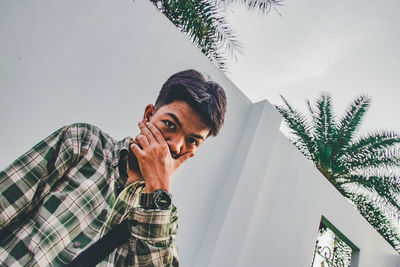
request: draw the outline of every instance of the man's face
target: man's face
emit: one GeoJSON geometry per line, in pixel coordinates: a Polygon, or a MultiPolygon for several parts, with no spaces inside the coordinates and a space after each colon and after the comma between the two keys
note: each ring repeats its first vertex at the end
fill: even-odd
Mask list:
{"type": "Polygon", "coordinates": [[[148,105],[146,108],[143,121],[149,121],[157,127],[164,137],[168,145],[173,158],[177,158],[186,153],[196,152],[199,147],[208,135],[210,128],[206,125],[198,114],[184,101],[174,101],[155,110],[153,105],[148,105]]]}

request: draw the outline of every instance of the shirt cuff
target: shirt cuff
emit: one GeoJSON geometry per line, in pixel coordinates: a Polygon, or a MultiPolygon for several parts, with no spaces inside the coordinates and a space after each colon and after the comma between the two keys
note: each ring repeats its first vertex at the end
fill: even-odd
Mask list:
{"type": "Polygon", "coordinates": [[[171,210],[147,210],[138,207],[133,209],[130,213],[128,218],[130,221],[130,231],[134,237],[146,241],[151,241],[155,242],[164,241],[170,239],[171,217],[172,213],[171,210]]]}

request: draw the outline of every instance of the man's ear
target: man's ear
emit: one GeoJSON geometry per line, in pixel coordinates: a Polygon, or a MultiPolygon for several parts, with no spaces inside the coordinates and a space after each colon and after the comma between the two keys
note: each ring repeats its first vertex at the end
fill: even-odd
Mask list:
{"type": "Polygon", "coordinates": [[[141,121],[145,122],[149,122],[151,117],[155,114],[155,109],[154,105],[150,104],[146,106],[143,118],[143,120],[141,121]]]}

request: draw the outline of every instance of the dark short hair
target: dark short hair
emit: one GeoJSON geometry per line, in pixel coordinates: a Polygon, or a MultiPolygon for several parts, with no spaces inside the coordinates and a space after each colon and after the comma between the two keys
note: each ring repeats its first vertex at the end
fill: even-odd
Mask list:
{"type": "Polygon", "coordinates": [[[198,113],[203,120],[210,128],[209,135],[216,136],[223,124],[227,105],[225,92],[222,87],[215,82],[211,81],[206,81],[203,75],[197,71],[190,69],[173,74],[163,85],[155,104],[156,109],[162,106],[170,103],[174,101],[179,100],[186,102],[194,111],[198,113]]]}

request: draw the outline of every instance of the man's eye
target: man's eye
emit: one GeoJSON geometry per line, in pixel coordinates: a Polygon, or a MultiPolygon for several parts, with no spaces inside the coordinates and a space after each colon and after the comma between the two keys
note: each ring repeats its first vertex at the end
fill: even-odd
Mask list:
{"type": "Polygon", "coordinates": [[[175,129],[175,125],[171,122],[167,120],[164,121],[164,122],[166,126],[170,129],[175,129]]]}
{"type": "Polygon", "coordinates": [[[196,139],[190,138],[188,140],[190,144],[196,146],[197,148],[198,144],[198,141],[196,139]]]}

